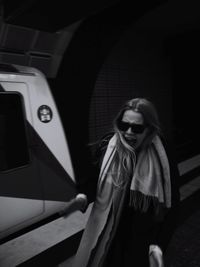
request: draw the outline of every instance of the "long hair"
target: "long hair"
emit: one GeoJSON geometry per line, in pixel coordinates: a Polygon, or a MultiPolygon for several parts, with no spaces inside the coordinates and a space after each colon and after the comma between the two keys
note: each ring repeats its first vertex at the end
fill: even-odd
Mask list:
{"type": "Polygon", "coordinates": [[[115,118],[113,122],[113,127],[117,137],[116,148],[116,153],[114,159],[112,163],[111,172],[114,184],[119,187],[123,187],[129,180],[135,167],[136,161],[136,155],[135,150],[132,146],[127,143],[117,125],[119,121],[121,121],[125,111],[130,110],[138,112],[142,114],[144,119],[145,124],[148,129],[148,134],[145,139],[142,146],[146,146],[146,145],[150,144],[153,138],[156,134],[161,133],[159,120],[157,112],[153,104],[148,100],[144,98],[135,98],[126,102],[122,107],[115,118]]]}

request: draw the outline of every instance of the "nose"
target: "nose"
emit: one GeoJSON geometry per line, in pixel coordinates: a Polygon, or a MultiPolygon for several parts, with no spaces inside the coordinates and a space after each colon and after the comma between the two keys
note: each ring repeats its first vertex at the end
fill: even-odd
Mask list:
{"type": "Polygon", "coordinates": [[[130,134],[134,134],[133,133],[131,129],[131,127],[129,127],[126,132],[126,133],[130,134]]]}

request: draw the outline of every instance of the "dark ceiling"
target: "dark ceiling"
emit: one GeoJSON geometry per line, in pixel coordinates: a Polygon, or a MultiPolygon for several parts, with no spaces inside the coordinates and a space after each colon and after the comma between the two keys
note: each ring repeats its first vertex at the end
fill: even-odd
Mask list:
{"type": "Polygon", "coordinates": [[[63,1],[59,0],[55,1],[45,0],[0,0],[1,15],[4,23],[27,27],[28,28],[32,28],[40,31],[55,32],[89,16],[97,14],[106,9],[108,10],[111,17],[115,16],[116,10],[121,10],[119,17],[120,21],[126,20],[127,12],[130,17],[131,11],[135,14],[138,13],[138,18],[142,16],[147,11],[153,11],[153,16],[150,15],[150,20],[147,15],[148,23],[145,25],[154,23],[154,17],[157,24],[161,27],[176,27],[177,24],[187,25],[192,23],[199,26],[199,10],[200,4],[199,0],[141,0],[137,1],[131,0],[70,0],[63,1]],[[158,22],[158,16],[160,21],[159,24],[158,22]]]}
{"type": "Polygon", "coordinates": [[[137,1],[131,0],[67,0],[63,1],[59,0],[55,1],[49,0],[0,0],[0,62],[31,66],[39,68],[49,77],[54,77],[58,68],[62,53],[64,52],[74,32],[79,25],[89,25],[86,31],[100,31],[97,40],[101,36],[100,32],[104,32],[109,36],[114,32],[118,33],[123,29],[134,23],[134,27],[138,30],[156,31],[158,35],[168,36],[190,31],[194,31],[193,35],[199,35],[200,29],[199,0],[141,0],[137,1]],[[101,24],[99,28],[94,25],[101,24]]]}
{"type": "Polygon", "coordinates": [[[20,0],[16,1],[10,0],[3,0],[3,14],[4,22],[11,24],[37,29],[43,31],[53,32],[61,29],[69,25],[90,15],[97,13],[102,10],[118,3],[121,0],[76,0],[66,1],[32,0],[20,0]]]}
{"type": "Polygon", "coordinates": [[[145,10],[149,10],[164,3],[169,2],[166,0],[142,0],[138,1],[130,0],[69,0],[65,1],[33,0],[20,0],[16,1],[10,0],[2,0],[2,9],[3,19],[5,23],[36,29],[42,31],[55,32],[66,27],[75,22],[83,19],[89,16],[97,14],[106,9],[115,7],[110,14],[111,17],[115,9],[122,9],[119,19],[123,20],[123,18],[126,19],[126,12],[130,12],[131,9],[134,14],[138,11],[138,15],[140,15],[141,9],[145,10]]]}

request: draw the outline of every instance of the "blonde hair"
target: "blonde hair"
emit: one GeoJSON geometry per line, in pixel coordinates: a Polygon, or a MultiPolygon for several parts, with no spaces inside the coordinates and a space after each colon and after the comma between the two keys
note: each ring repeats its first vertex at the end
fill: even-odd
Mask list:
{"type": "Polygon", "coordinates": [[[151,143],[152,139],[156,134],[160,133],[160,125],[158,117],[157,112],[153,104],[148,100],[144,98],[135,98],[128,101],[124,104],[115,118],[113,122],[113,127],[117,137],[116,149],[116,153],[112,163],[111,174],[113,179],[113,183],[117,186],[123,188],[124,185],[129,181],[136,164],[136,155],[134,147],[130,146],[126,141],[118,128],[118,122],[122,120],[124,112],[128,110],[132,110],[141,113],[143,116],[145,125],[149,128],[148,134],[143,145],[147,145],[151,143]]]}

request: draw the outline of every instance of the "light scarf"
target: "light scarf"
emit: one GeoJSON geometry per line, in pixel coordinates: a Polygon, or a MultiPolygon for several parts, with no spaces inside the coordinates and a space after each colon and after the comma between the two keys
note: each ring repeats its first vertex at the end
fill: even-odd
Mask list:
{"type": "MultiPolygon", "coordinates": [[[[156,135],[152,140],[151,144],[142,149],[139,153],[136,165],[132,172],[133,174],[130,185],[130,206],[133,206],[143,211],[147,210],[152,200],[154,204],[162,204],[169,209],[171,206],[171,192],[170,171],[168,159],[165,150],[159,137],[156,135]]],[[[102,162],[102,166],[101,166],[99,183],[101,184],[105,179],[109,179],[111,183],[108,172],[109,174],[109,169],[114,158],[116,151],[116,144],[117,138],[116,133],[110,140],[108,144],[107,149],[102,162]]]]}

